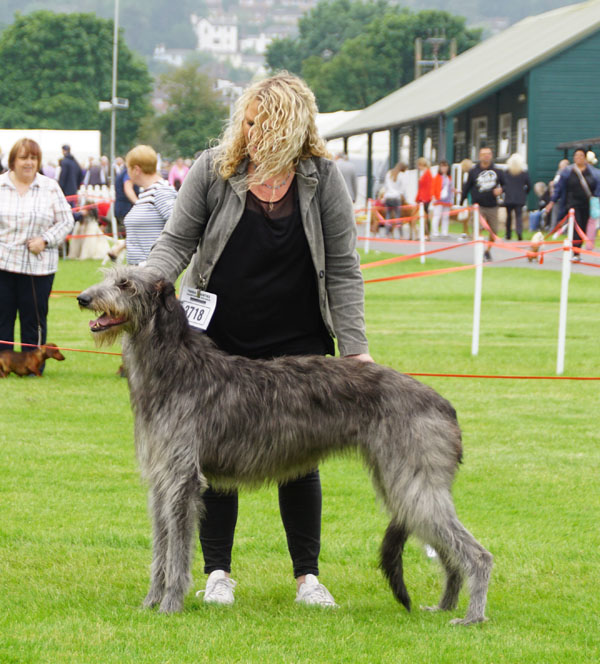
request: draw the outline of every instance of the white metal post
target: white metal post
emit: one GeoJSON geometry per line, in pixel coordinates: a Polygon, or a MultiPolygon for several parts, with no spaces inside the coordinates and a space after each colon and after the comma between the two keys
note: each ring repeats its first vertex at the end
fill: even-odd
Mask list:
{"type": "Polygon", "coordinates": [[[473,237],[475,241],[474,248],[475,277],[474,298],[474,305],[472,339],[472,356],[478,355],[480,331],[481,301],[482,295],[482,284],[484,241],[480,234],[479,205],[475,203],[473,215],[473,237]]]}
{"type": "Polygon", "coordinates": [[[562,375],[564,371],[564,366],[566,342],[567,309],[568,305],[568,289],[571,271],[572,241],[573,237],[575,216],[574,209],[570,208],[568,215],[568,233],[567,237],[564,241],[561,287],[559,322],[558,344],[557,353],[557,366],[556,371],[557,375],[562,375]]]}
{"type": "Polygon", "coordinates": [[[365,224],[365,235],[366,239],[364,245],[365,253],[369,253],[370,239],[370,224],[372,208],[372,202],[371,198],[367,198],[367,208],[365,224]]]}
{"type": "Polygon", "coordinates": [[[425,256],[423,255],[425,251],[425,228],[424,207],[423,203],[419,203],[419,228],[420,250],[421,256],[420,261],[423,265],[425,262],[425,256]]]}
{"type": "MultiPolygon", "coordinates": [[[[116,132],[116,116],[115,99],[117,95],[118,50],[119,14],[119,0],[115,0],[114,17],[113,48],[112,76],[111,117],[110,152],[110,166],[109,170],[110,180],[110,185],[114,190],[114,172],[115,154],[116,132]]],[[[111,211],[111,223],[113,235],[115,242],[118,238],[117,225],[114,213],[114,202],[111,211]]]]}

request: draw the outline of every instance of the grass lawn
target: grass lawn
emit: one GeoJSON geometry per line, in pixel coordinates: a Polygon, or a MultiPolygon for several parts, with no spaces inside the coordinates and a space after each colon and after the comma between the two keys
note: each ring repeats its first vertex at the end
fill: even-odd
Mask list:
{"type": "MultiPolygon", "coordinates": [[[[234,577],[239,582],[234,608],[206,607],[189,592],[182,615],[166,616],[139,608],[147,589],[151,546],[145,487],[140,482],[133,450],[133,427],[125,380],[116,377],[119,357],[68,352],[66,362],[48,361],[44,379],[10,377],[0,381],[0,663],[153,663],[244,662],[421,663],[592,663],[600,660],[597,593],[600,581],[598,382],[497,380],[434,378],[426,380],[455,405],[464,434],[465,457],[453,490],[460,519],[496,557],[486,609],[490,622],[467,629],[448,625],[451,618],[465,614],[468,593],[462,592],[458,610],[448,615],[423,612],[418,607],[438,601],[442,581],[438,563],[427,558],[419,542],[410,538],[405,553],[405,579],[415,607],[410,614],[396,603],[377,568],[379,546],[387,521],[358,458],[328,460],[321,468],[324,496],[321,577],[341,607],[331,612],[295,606],[290,563],[273,487],[242,494],[234,555],[234,577]]],[[[474,272],[366,285],[367,322],[372,354],[380,362],[407,372],[554,375],[561,273],[516,269],[484,270],[480,356],[470,356],[474,272]]],[[[571,278],[565,375],[600,376],[600,280],[575,274],[571,278]]],[[[79,311],[73,298],[62,296],[50,300],[49,341],[71,348],[94,348],[86,326],[90,314],[79,311]]],[[[98,262],[61,262],[54,289],[79,290],[98,280],[98,262]]],[[[368,278],[423,269],[413,261],[368,271],[368,278]]],[[[193,564],[194,590],[205,586],[200,553],[193,564]]],[[[428,261],[426,267],[450,265],[443,261],[428,261]]]]}

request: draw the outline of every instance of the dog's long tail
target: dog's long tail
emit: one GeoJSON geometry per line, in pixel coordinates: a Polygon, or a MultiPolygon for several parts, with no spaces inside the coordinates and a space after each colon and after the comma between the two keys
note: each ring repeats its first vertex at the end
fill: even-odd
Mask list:
{"type": "Polygon", "coordinates": [[[403,553],[404,545],[408,537],[409,533],[404,525],[391,522],[386,531],[382,544],[380,566],[389,583],[395,597],[400,602],[410,611],[411,601],[403,579],[403,553]]]}

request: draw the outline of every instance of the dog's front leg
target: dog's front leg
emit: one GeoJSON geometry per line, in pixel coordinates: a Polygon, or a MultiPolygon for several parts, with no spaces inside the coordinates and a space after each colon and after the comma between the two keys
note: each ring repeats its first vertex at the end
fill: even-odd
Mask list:
{"type": "Polygon", "coordinates": [[[153,558],[151,568],[151,582],[149,591],[143,602],[143,607],[150,608],[160,604],[164,596],[166,585],[167,541],[168,534],[167,523],[164,513],[165,503],[164,496],[157,487],[153,487],[150,492],[149,497],[149,507],[151,511],[153,522],[153,558]]]}
{"type": "Polygon", "coordinates": [[[173,484],[167,488],[165,499],[165,513],[167,521],[166,591],[160,605],[160,612],[169,613],[180,611],[183,607],[183,599],[191,581],[191,570],[193,546],[193,538],[197,522],[197,497],[199,493],[199,483],[198,478],[189,476],[184,478],[173,478],[173,484]]]}

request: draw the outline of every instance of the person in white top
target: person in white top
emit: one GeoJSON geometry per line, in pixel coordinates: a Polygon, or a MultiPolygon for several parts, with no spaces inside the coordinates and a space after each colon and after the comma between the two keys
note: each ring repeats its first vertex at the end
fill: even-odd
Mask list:
{"type": "Polygon", "coordinates": [[[54,276],[58,267],[58,247],[72,229],[74,221],[70,206],[57,182],[39,173],[42,157],[41,149],[38,143],[28,138],[22,138],[17,141],[10,152],[8,160],[9,172],[0,175],[0,340],[10,343],[0,345],[0,349],[12,349],[16,319],[19,315],[21,344],[27,344],[22,350],[31,350],[27,345],[42,345],[46,343],[48,304],[54,276]]]}
{"type": "MultiPolygon", "coordinates": [[[[386,208],[386,219],[398,219],[401,215],[401,206],[406,203],[407,184],[406,181],[406,164],[399,162],[386,173],[384,181],[384,204],[386,208]]],[[[386,225],[389,234],[394,227],[390,225],[386,225]]]]}
{"type": "Polygon", "coordinates": [[[139,264],[145,262],[153,245],[160,234],[171,214],[176,197],[178,192],[157,172],[157,154],[151,146],[145,145],[139,145],[129,151],[126,157],[126,163],[129,176],[133,184],[138,186],[142,189],[136,202],[125,217],[127,264],[139,264]]]}

